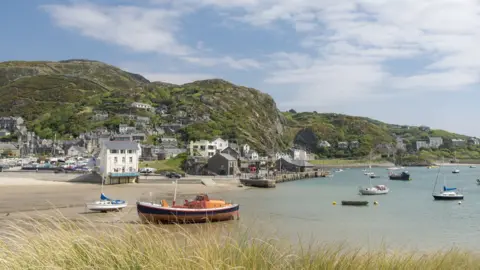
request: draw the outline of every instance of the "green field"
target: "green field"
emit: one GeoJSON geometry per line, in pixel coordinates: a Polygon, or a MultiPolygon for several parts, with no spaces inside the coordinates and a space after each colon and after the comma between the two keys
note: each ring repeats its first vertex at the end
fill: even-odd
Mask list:
{"type": "Polygon", "coordinates": [[[139,167],[140,168],[146,168],[144,167],[154,168],[158,171],[156,172],[167,171],[174,172],[183,173],[183,171],[182,166],[185,160],[186,156],[187,155],[180,155],[175,158],[170,159],[166,160],[146,161],[140,162],[139,167]]]}

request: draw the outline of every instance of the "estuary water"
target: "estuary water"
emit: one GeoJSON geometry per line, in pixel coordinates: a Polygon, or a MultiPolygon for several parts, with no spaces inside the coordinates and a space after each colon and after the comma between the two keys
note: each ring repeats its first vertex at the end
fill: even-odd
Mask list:
{"type": "Polygon", "coordinates": [[[396,181],[388,180],[388,171],[384,168],[372,168],[373,171],[382,178],[372,179],[372,184],[386,184],[390,189],[390,193],[385,195],[363,196],[358,194],[358,186],[369,185],[369,178],[359,169],[346,169],[342,172],[335,173],[332,178],[318,178],[278,184],[275,189],[252,189],[234,194],[228,198],[241,205],[241,225],[251,229],[271,233],[278,237],[286,237],[304,242],[343,243],[353,247],[377,249],[381,246],[397,250],[406,249],[425,251],[458,247],[475,251],[480,248],[480,186],[476,184],[476,179],[480,177],[480,169],[460,166],[460,174],[452,174],[453,167],[442,167],[437,187],[439,190],[443,185],[443,175],[446,175],[447,186],[461,188],[466,198],[460,205],[457,201],[433,201],[432,192],[438,169],[428,169],[424,167],[405,168],[411,173],[412,181],[396,181]],[[366,200],[370,202],[368,207],[341,206],[341,200],[366,200]],[[373,201],[378,201],[378,205],[374,206],[373,201]],[[338,205],[331,205],[334,200],[338,205]]]}

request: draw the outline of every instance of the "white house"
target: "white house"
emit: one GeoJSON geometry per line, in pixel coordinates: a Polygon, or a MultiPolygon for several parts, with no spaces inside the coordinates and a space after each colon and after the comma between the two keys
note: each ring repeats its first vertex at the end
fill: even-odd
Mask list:
{"type": "Polygon", "coordinates": [[[133,102],[131,105],[131,107],[139,109],[152,110],[150,111],[154,110],[154,109],[151,105],[143,103],[137,102],[133,102]]]}
{"type": "Polygon", "coordinates": [[[441,146],[442,144],[443,146],[443,141],[442,137],[429,137],[429,144],[430,148],[437,148],[441,146]]]}
{"type": "Polygon", "coordinates": [[[247,153],[246,153],[245,157],[250,160],[259,160],[259,156],[258,152],[254,151],[255,150],[251,150],[247,153]]]}
{"type": "Polygon", "coordinates": [[[87,154],[87,150],[83,147],[78,146],[74,145],[70,146],[67,151],[67,156],[73,157],[76,156],[83,156],[87,154]]]}
{"type": "Polygon", "coordinates": [[[138,172],[139,158],[141,154],[140,151],[140,146],[138,143],[131,141],[105,141],[102,145],[99,156],[100,161],[99,172],[106,184],[110,184],[129,183],[134,181],[139,176],[138,172]]]}
{"type": "Polygon", "coordinates": [[[299,149],[293,149],[291,150],[292,154],[293,160],[307,160],[307,152],[305,150],[299,149]]]}
{"type": "Polygon", "coordinates": [[[189,154],[192,156],[198,155],[200,156],[209,158],[216,154],[216,146],[211,142],[207,140],[202,140],[198,141],[190,141],[189,148],[189,154]]]}
{"type": "Polygon", "coordinates": [[[229,144],[228,140],[223,140],[222,138],[218,138],[213,141],[212,140],[212,144],[214,144],[217,150],[222,151],[228,147],[229,145],[229,144]]]}
{"type": "Polygon", "coordinates": [[[243,156],[246,156],[247,153],[250,152],[250,148],[251,149],[249,145],[248,144],[244,144],[240,147],[242,148],[240,149],[243,156]]]}
{"type": "Polygon", "coordinates": [[[429,148],[429,143],[428,145],[427,141],[416,141],[416,146],[417,150],[420,150],[422,148],[429,148]]]}

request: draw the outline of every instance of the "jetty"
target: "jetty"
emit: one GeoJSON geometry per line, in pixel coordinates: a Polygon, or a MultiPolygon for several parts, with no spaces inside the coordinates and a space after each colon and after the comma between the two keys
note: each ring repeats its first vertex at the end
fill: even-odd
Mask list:
{"type": "Polygon", "coordinates": [[[281,183],[313,178],[328,177],[331,173],[328,171],[308,171],[306,172],[290,172],[270,174],[264,176],[256,175],[244,175],[239,179],[241,183],[246,186],[256,187],[263,188],[275,188],[277,183],[281,183]]]}

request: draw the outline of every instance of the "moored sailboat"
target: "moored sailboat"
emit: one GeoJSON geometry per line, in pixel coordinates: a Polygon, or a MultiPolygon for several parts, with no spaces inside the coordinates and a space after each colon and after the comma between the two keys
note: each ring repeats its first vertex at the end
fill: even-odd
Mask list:
{"type": "Polygon", "coordinates": [[[455,187],[448,188],[446,184],[446,178],[444,174],[444,183],[442,191],[438,192],[439,191],[435,191],[436,189],[439,173],[440,175],[440,168],[439,168],[436,179],[435,180],[435,184],[432,192],[432,196],[433,196],[435,200],[462,200],[464,199],[464,195],[455,187]]]}

